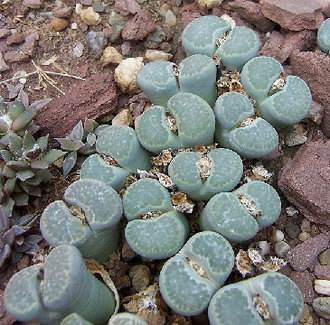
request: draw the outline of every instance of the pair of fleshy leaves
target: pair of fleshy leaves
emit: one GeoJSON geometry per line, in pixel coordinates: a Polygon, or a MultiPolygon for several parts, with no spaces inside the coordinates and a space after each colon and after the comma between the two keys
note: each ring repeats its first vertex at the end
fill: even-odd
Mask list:
{"type": "Polygon", "coordinates": [[[62,245],[53,249],[46,259],[44,265],[36,265],[28,267],[17,273],[12,277],[6,287],[4,295],[4,302],[6,310],[18,320],[25,322],[39,322],[45,324],[60,322],[62,318],[71,313],[76,312],[82,317],[94,324],[103,324],[109,319],[115,308],[115,303],[114,294],[102,283],[88,272],[81,255],[76,247],[69,245],[62,245]]]}
{"type": "Polygon", "coordinates": [[[40,225],[41,231],[43,236],[50,245],[55,246],[63,244],[70,244],[79,248],[84,256],[94,258],[101,262],[106,261],[111,253],[116,249],[119,236],[118,224],[122,214],[122,203],[118,194],[112,187],[101,181],[93,179],[82,179],[71,184],[66,190],[64,196],[64,201],[59,200],[55,201],[48,205],[41,216],[40,225]],[[70,209],[63,201],[74,207],[70,209]]]}
{"type": "Polygon", "coordinates": [[[263,182],[256,181],[244,184],[236,190],[232,192],[225,192],[214,195],[202,211],[199,218],[199,223],[202,230],[208,230],[217,232],[232,242],[242,242],[253,238],[259,230],[270,225],[276,221],[280,214],[281,208],[281,202],[279,196],[274,188],[268,184],[263,182]]]}
{"type": "Polygon", "coordinates": [[[329,55],[330,55],[330,18],[329,18],[325,20],[320,26],[317,33],[317,44],[318,46],[321,50],[329,55]]]}

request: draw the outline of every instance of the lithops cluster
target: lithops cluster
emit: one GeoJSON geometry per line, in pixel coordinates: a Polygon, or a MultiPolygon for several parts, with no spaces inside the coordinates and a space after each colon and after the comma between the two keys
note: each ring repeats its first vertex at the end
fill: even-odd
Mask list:
{"type": "Polygon", "coordinates": [[[222,236],[214,232],[208,231],[203,231],[191,237],[178,254],[168,260],[164,265],[161,271],[159,280],[160,290],[165,301],[173,310],[180,314],[187,316],[197,315],[203,312],[207,307],[211,298],[218,288],[222,286],[230,274],[234,265],[234,252],[229,242],[222,236]]]}
{"type": "Polygon", "coordinates": [[[297,324],[302,314],[303,308],[303,301],[302,296],[297,286],[287,277],[279,273],[266,273],[247,280],[225,286],[216,292],[211,301],[208,310],[208,314],[211,325],[217,325],[244,324],[250,325],[261,324],[279,324],[284,325],[297,324]]]}
{"type": "Polygon", "coordinates": [[[330,18],[328,18],[322,23],[318,30],[317,35],[317,44],[318,46],[321,50],[329,55],[330,55],[330,18]]]}
{"type": "Polygon", "coordinates": [[[52,174],[48,169],[50,165],[64,154],[61,150],[53,149],[48,150],[48,136],[43,136],[36,139],[33,134],[37,129],[33,122],[36,111],[31,107],[26,107],[19,101],[15,101],[7,105],[2,102],[2,107],[0,119],[0,183],[1,187],[0,194],[0,202],[8,215],[11,215],[14,206],[28,206],[30,196],[37,197],[41,196],[40,183],[52,180],[52,174]]]}
{"type": "Polygon", "coordinates": [[[212,197],[200,214],[199,221],[201,229],[206,230],[211,230],[219,233],[232,242],[242,242],[253,238],[259,230],[270,225],[276,221],[280,214],[281,208],[280,198],[275,189],[266,183],[256,181],[244,184],[236,190],[232,192],[226,192],[220,193],[212,197]]]}
{"type": "Polygon", "coordinates": [[[72,313],[77,313],[81,317],[94,324],[104,324],[110,317],[114,311],[115,307],[115,302],[114,295],[107,286],[95,278],[87,269],[78,249],[70,245],[62,245],[53,249],[45,261],[44,265],[36,265],[28,267],[17,273],[12,277],[6,287],[4,295],[4,302],[6,310],[18,320],[25,322],[39,322],[43,324],[59,323],[64,317],[72,313]]]}
{"type": "Polygon", "coordinates": [[[143,257],[153,259],[162,259],[170,257],[177,253],[184,244],[189,232],[189,226],[185,216],[181,213],[174,210],[169,193],[157,180],[145,178],[137,181],[128,187],[123,197],[124,213],[128,221],[125,231],[125,237],[130,247],[138,254],[143,257]]]}
{"type": "Polygon", "coordinates": [[[93,179],[84,179],[73,182],[66,190],[63,199],[52,202],[43,212],[40,221],[40,228],[43,236],[50,245],[54,246],[58,246],[62,244],[68,244],[76,246],[80,250],[84,257],[94,258],[101,262],[107,261],[108,257],[117,247],[119,236],[119,228],[118,224],[122,214],[122,203],[120,197],[112,187],[101,181],[93,179]]]}

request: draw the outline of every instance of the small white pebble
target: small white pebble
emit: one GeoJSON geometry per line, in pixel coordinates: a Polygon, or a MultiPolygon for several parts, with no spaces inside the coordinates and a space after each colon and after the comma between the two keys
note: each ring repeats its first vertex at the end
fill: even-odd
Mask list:
{"type": "Polygon", "coordinates": [[[78,26],[76,22],[73,22],[71,25],[71,29],[73,30],[77,30],[78,28],[78,26]]]}
{"type": "Polygon", "coordinates": [[[315,280],[314,285],[315,283],[315,291],[320,294],[324,294],[325,295],[330,296],[330,280],[315,280]]]}
{"type": "Polygon", "coordinates": [[[283,241],[284,239],[284,233],[280,230],[277,229],[273,227],[271,239],[272,242],[276,242],[283,241]]]}

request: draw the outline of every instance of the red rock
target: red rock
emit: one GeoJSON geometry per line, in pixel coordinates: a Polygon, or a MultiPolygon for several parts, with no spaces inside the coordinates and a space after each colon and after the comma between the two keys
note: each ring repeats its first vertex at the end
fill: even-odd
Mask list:
{"type": "Polygon", "coordinates": [[[20,47],[20,51],[27,55],[31,57],[34,55],[37,45],[38,41],[40,37],[38,33],[36,31],[32,30],[30,30],[28,34],[25,38],[25,40],[24,44],[20,47]]]}
{"type": "Polygon", "coordinates": [[[9,30],[5,28],[0,28],[0,39],[4,38],[10,35],[11,35],[11,34],[10,30],[9,30]]]}
{"type": "Polygon", "coordinates": [[[4,60],[3,55],[0,51],[0,72],[2,72],[6,71],[10,69],[9,67],[4,60]]]}
{"type": "Polygon", "coordinates": [[[308,271],[302,272],[297,272],[293,271],[290,275],[291,280],[294,281],[300,290],[303,296],[304,302],[309,303],[311,303],[315,297],[315,293],[313,289],[313,284],[311,276],[309,272],[308,271]]]}
{"type": "Polygon", "coordinates": [[[6,44],[9,46],[22,43],[24,39],[24,35],[16,32],[15,32],[9,36],[6,40],[6,44]]]}
{"type": "Polygon", "coordinates": [[[260,51],[260,54],[274,57],[276,59],[282,63],[292,54],[298,52],[303,51],[309,48],[315,41],[316,36],[316,32],[307,30],[305,30],[298,32],[290,32],[285,36],[276,31],[273,31],[270,38],[263,47],[260,51]]]}
{"type": "Polygon", "coordinates": [[[156,25],[152,20],[147,10],[141,10],[131,19],[126,23],[123,30],[122,31],[122,36],[124,40],[136,40],[136,41],[145,39],[149,34],[155,30],[156,26],[156,25]]]}
{"type": "Polygon", "coordinates": [[[260,3],[262,12],[264,16],[273,21],[277,23],[282,27],[294,31],[300,31],[305,29],[316,30],[324,20],[322,12],[322,5],[316,0],[310,1],[312,0],[261,0],[260,3]]]}
{"type": "Polygon", "coordinates": [[[324,133],[330,138],[330,84],[329,80],[330,72],[330,57],[326,54],[320,51],[314,52],[306,52],[296,53],[290,56],[290,61],[292,69],[292,73],[304,79],[310,88],[313,96],[313,99],[321,104],[324,108],[324,115],[321,127],[324,133]]]}
{"type": "Polygon", "coordinates": [[[140,5],[134,0],[116,0],[115,3],[115,10],[119,12],[120,15],[126,16],[130,14],[134,14],[138,13],[141,9],[140,5]]]}
{"type": "Polygon", "coordinates": [[[40,0],[23,0],[23,6],[33,9],[39,9],[41,7],[42,3],[42,1],[40,0]]]}
{"type": "Polygon", "coordinates": [[[84,120],[87,118],[95,119],[117,109],[117,93],[113,75],[106,73],[95,75],[80,83],[71,89],[67,94],[52,101],[45,107],[39,111],[36,117],[36,122],[44,133],[49,133],[51,137],[64,137],[71,132],[73,128],[80,120],[84,120]]]}
{"type": "Polygon", "coordinates": [[[231,2],[224,2],[221,7],[222,8],[228,10],[234,10],[240,17],[264,32],[271,31],[275,26],[274,22],[267,18],[262,14],[261,9],[259,4],[251,1],[245,0],[235,0],[231,2]]]}
{"type": "Polygon", "coordinates": [[[17,51],[9,51],[4,53],[4,58],[7,63],[10,63],[23,62],[28,60],[29,56],[21,52],[17,51]]]}
{"type": "Polygon", "coordinates": [[[278,186],[290,203],[297,207],[302,214],[308,219],[316,223],[330,225],[330,197],[329,193],[330,185],[330,140],[319,140],[305,143],[298,151],[292,160],[286,164],[279,173],[278,186]]]}
{"type": "Polygon", "coordinates": [[[68,6],[67,7],[56,9],[53,11],[53,15],[56,17],[61,18],[70,18],[72,14],[73,8],[68,6]]]}
{"type": "Polygon", "coordinates": [[[330,280],[330,265],[323,265],[317,264],[314,269],[314,273],[317,278],[325,280],[330,280]]]}
{"type": "Polygon", "coordinates": [[[319,254],[328,247],[330,239],[330,233],[321,234],[307,240],[296,246],[290,250],[286,256],[287,261],[288,261],[294,270],[302,272],[309,268],[312,270],[315,263],[319,254]]]}

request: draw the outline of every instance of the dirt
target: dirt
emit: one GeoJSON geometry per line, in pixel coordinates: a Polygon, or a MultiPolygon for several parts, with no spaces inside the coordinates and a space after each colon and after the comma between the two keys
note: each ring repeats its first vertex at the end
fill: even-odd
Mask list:
{"type": "MultiPolygon", "coordinates": [[[[102,66],[98,56],[90,54],[86,38],[89,31],[101,32],[106,40],[104,46],[114,46],[125,58],[144,56],[147,48],[161,50],[172,54],[174,62],[178,63],[185,56],[180,41],[180,36],[184,26],[197,17],[207,14],[221,15],[228,12],[239,25],[244,25],[254,29],[260,37],[262,47],[267,55],[281,56],[286,71],[290,71],[290,56],[295,60],[294,65],[298,64],[296,59],[300,52],[307,51],[315,52],[315,32],[310,32],[304,27],[298,29],[301,36],[307,34],[308,42],[304,36],[300,42],[295,38],[296,33],[283,28],[275,18],[271,20],[271,13],[267,10],[267,17],[263,14],[258,0],[251,1],[239,0],[230,1],[225,0],[223,4],[208,10],[201,8],[192,0],[146,1],[115,0],[91,1],[85,0],[45,0],[31,4],[35,9],[24,6],[20,0],[0,0],[0,60],[5,59],[5,65],[0,65],[0,93],[7,100],[8,92],[4,81],[16,85],[19,79],[11,79],[20,71],[33,74],[26,78],[24,89],[28,94],[31,101],[50,97],[54,100],[36,116],[42,133],[50,133],[52,138],[65,136],[80,119],[97,118],[106,115],[110,118],[123,109],[132,106],[132,113],[134,120],[149,103],[142,93],[131,95],[123,94],[115,84],[113,76],[116,65],[102,66]],[[87,26],[75,11],[80,3],[85,10],[90,4],[99,5],[105,10],[100,12],[101,22],[94,26],[87,26]],[[123,23],[127,22],[124,39],[120,36],[113,40],[115,26],[109,24],[110,13],[115,9],[120,13],[123,23]],[[156,25],[161,26],[165,35],[158,42],[146,41],[146,37],[156,25]],[[68,26],[60,31],[56,31],[51,18],[54,11],[59,18],[68,21],[68,26]],[[164,26],[165,19],[164,14],[170,8],[176,17],[176,22],[172,27],[164,26]],[[56,72],[48,75],[51,79],[41,79],[44,71],[56,72]],[[129,34],[127,27],[132,25],[136,30],[129,34]],[[82,52],[75,55],[73,50],[78,46],[82,52]],[[277,49],[281,46],[286,50],[285,55],[277,49]],[[143,17],[139,17],[139,8],[143,10],[143,17]],[[143,22],[141,31],[140,18],[143,22]],[[39,73],[33,73],[37,69],[39,73]]],[[[106,265],[111,277],[118,288],[121,300],[120,310],[135,310],[132,306],[137,293],[133,286],[129,271],[136,265],[146,265],[150,271],[143,283],[156,284],[163,261],[147,262],[140,259],[128,246],[122,237],[119,247],[106,265]]],[[[258,233],[253,242],[264,240],[269,242],[274,228],[281,230],[287,243],[300,254],[300,259],[304,260],[305,251],[299,248],[303,242],[298,236],[303,232],[307,232],[311,237],[320,236],[329,236],[329,226],[311,221],[304,217],[302,211],[289,216],[286,210],[291,205],[281,193],[283,209],[280,217],[274,225],[258,233]]],[[[299,272],[288,264],[280,271],[291,277],[302,290],[305,297],[305,309],[301,324],[326,324],[325,320],[317,316],[312,307],[312,298],[322,296],[314,291],[314,280],[318,278],[317,274],[326,274],[329,268],[322,271],[318,259],[319,250],[315,249],[315,256],[308,259],[313,260],[303,274],[303,279],[307,279],[305,285],[301,285],[299,272]],[[314,267],[319,271],[315,274],[314,267]]],[[[40,214],[45,206],[54,200],[61,198],[66,187],[77,178],[77,173],[71,173],[65,180],[58,169],[55,173],[55,179],[45,186],[41,199],[28,208],[29,212],[40,214]]],[[[175,314],[160,301],[159,314],[146,316],[154,324],[162,324],[164,320],[168,324],[208,324],[206,313],[196,317],[188,318],[175,314]]],[[[283,140],[283,146],[277,157],[261,162],[266,169],[274,174],[268,182],[277,189],[278,174],[284,165],[290,161],[301,146],[286,147],[283,140]]],[[[7,263],[0,272],[0,324],[12,324],[15,320],[5,313],[2,302],[2,291],[11,276],[20,269],[34,262],[26,257],[17,264],[7,263]]],[[[308,141],[320,140],[329,141],[323,134],[319,126],[308,119],[303,122],[308,130],[308,141]]],[[[245,174],[253,175],[251,170],[257,161],[245,160],[245,174]]],[[[242,280],[241,274],[234,270],[228,281],[229,283],[242,280]]],[[[317,16],[319,20],[327,13],[317,9],[317,16]]],[[[41,246],[48,252],[47,244],[42,242],[41,246]]],[[[274,243],[271,243],[271,255],[274,255],[274,243]]],[[[299,18],[299,28],[303,25],[303,18],[299,18]]],[[[239,248],[246,249],[250,243],[246,243],[239,248]]],[[[324,99],[325,103],[329,101],[328,92],[324,99]]],[[[323,97],[318,97],[318,101],[322,106],[323,97]]],[[[192,219],[191,222],[194,229],[196,220],[192,219]]],[[[280,136],[284,140],[284,130],[280,136]]],[[[35,234],[40,230],[34,228],[35,234]]],[[[321,86],[328,87],[326,82],[321,86]]]]}

